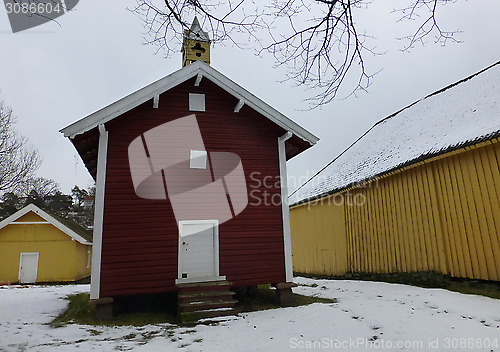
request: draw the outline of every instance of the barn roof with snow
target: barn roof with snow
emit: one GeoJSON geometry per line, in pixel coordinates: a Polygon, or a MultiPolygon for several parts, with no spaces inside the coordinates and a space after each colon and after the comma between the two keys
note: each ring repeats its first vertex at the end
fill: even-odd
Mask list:
{"type": "Polygon", "coordinates": [[[370,179],[381,176],[395,170],[438,155],[500,136],[500,61],[483,70],[421,99],[378,122],[350,146],[289,196],[290,205],[294,205],[335,193],[370,179]]]}

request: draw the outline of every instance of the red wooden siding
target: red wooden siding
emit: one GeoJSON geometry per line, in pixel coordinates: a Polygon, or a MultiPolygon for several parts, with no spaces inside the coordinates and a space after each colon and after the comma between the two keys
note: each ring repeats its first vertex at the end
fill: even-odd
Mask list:
{"type": "Polygon", "coordinates": [[[284,131],[245,105],[238,114],[232,111],[238,100],[206,79],[202,80],[199,87],[194,87],[193,79],[161,95],[158,109],[153,109],[152,100],[105,124],[109,134],[104,216],[101,273],[101,297],[175,290],[175,281],[177,277],[178,229],[169,200],[148,200],[137,197],[133,187],[128,160],[128,147],[132,140],[141,134],[163,123],[192,114],[188,108],[188,93],[206,93],[206,112],[195,112],[207,152],[222,151],[233,152],[241,158],[246,177],[248,192],[253,191],[246,209],[234,218],[220,225],[219,230],[220,275],[224,275],[236,285],[252,285],[285,281],[283,240],[281,206],[279,202],[279,165],[277,139],[284,131]],[[257,201],[267,193],[266,200],[257,201]],[[263,179],[267,176],[268,182],[264,186],[263,179]]]}

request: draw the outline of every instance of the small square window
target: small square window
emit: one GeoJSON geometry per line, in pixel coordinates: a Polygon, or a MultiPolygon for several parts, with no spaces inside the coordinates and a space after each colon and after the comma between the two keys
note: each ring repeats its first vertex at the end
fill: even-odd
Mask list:
{"type": "Polygon", "coordinates": [[[207,153],[206,151],[192,150],[190,152],[190,168],[195,169],[206,169],[207,167],[207,153]]]}
{"type": "Polygon", "coordinates": [[[200,111],[204,112],[205,110],[205,94],[189,93],[189,110],[192,111],[200,111]]]}

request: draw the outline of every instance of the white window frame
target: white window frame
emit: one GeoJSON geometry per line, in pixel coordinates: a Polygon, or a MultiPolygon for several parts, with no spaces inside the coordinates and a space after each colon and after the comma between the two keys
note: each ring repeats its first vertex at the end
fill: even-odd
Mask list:
{"type": "Polygon", "coordinates": [[[205,104],[205,94],[195,93],[189,93],[189,109],[190,111],[194,111],[205,112],[206,105],[205,104]]]}
{"type": "Polygon", "coordinates": [[[207,169],[207,152],[203,150],[191,150],[190,153],[190,168],[193,169],[207,169]]]}
{"type": "Polygon", "coordinates": [[[87,250],[87,263],[86,267],[87,269],[90,268],[91,260],[91,250],[87,250]]]}

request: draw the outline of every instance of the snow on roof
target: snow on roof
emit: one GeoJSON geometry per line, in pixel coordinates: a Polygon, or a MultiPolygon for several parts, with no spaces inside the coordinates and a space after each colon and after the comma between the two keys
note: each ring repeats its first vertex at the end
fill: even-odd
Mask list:
{"type": "Polygon", "coordinates": [[[339,191],[352,185],[433,156],[467,145],[500,136],[500,61],[477,73],[428,96],[378,122],[349,147],[297,190],[290,195],[289,203],[293,205],[339,191]]]}

